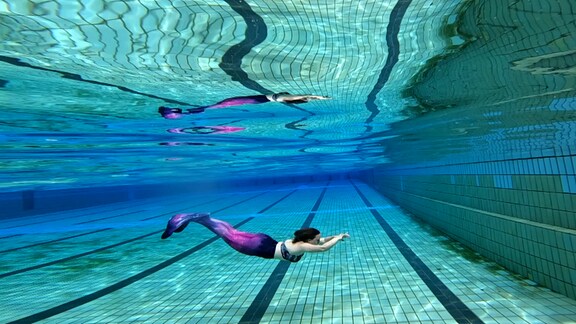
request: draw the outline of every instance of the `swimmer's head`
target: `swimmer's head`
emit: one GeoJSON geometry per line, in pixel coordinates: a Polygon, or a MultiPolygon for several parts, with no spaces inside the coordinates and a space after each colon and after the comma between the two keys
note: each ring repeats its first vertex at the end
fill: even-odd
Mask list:
{"type": "Polygon", "coordinates": [[[182,117],[182,109],[178,108],[171,108],[162,106],[158,108],[158,112],[166,119],[177,119],[182,117]]]}
{"type": "Polygon", "coordinates": [[[303,228],[305,229],[296,230],[298,231],[294,232],[294,237],[292,241],[293,243],[302,242],[309,242],[317,240],[319,240],[320,236],[320,231],[314,228],[303,228]]]}

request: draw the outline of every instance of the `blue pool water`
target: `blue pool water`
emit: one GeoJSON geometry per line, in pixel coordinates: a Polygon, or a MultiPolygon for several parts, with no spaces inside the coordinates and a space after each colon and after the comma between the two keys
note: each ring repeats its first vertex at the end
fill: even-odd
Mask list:
{"type": "Polygon", "coordinates": [[[228,1],[0,0],[0,259],[0,322],[94,323],[157,322],[180,323],[441,323],[572,323],[576,317],[576,117],[574,6],[570,0],[475,0],[319,1],[313,2],[228,1]],[[202,226],[192,226],[166,241],[158,239],[170,216],[180,212],[210,212],[248,232],[265,232],[278,240],[290,238],[298,227],[316,226],[326,235],[349,231],[353,237],[328,252],[308,255],[297,265],[239,255],[202,226]],[[304,103],[265,102],[198,111],[174,119],[162,117],[159,106],[184,110],[208,106],[229,98],[283,93],[331,97],[304,103]]]}
{"type": "Polygon", "coordinates": [[[576,301],[552,292],[529,281],[512,275],[408,216],[398,207],[363,183],[355,181],[334,181],[301,186],[287,185],[195,196],[185,194],[120,203],[1,222],[2,262],[0,280],[2,290],[0,322],[87,323],[161,322],[176,323],[312,323],[317,321],[332,323],[460,323],[464,322],[509,323],[568,323],[576,311],[576,301]],[[159,239],[166,221],[174,212],[207,211],[247,232],[264,232],[278,239],[290,238],[293,230],[307,223],[320,229],[325,236],[346,231],[352,236],[326,253],[307,253],[301,261],[293,264],[247,256],[237,253],[199,224],[191,224],[183,231],[166,240],[159,239]]]}
{"type": "Polygon", "coordinates": [[[81,1],[2,1],[3,40],[0,57],[4,94],[2,101],[4,155],[12,162],[3,164],[1,186],[7,190],[21,190],[31,187],[48,189],[105,185],[175,182],[200,174],[210,180],[256,178],[266,176],[326,174],[364,170],[386,161],[379,142],[395,136],[382,134],[392,122],[402,120],[407,100],[398,93],[426,61],[445,50],[445,38],[437,32],[419,24],[424,22],[440,27],[446,18],[454,16],[460,2],[401,1],[397,4],[367,2],[360,5],[344,3],[325,3],[314,6],[302,3],[277,4],[235,1],[217,3],[177,1],[98,1],[88,4],[81,1]],[[157,112],[159,106],[188,108],[212,104],[230,97],[283,92],[331,96],[332,100],[289,105],[273,103],[217,109],[175,120],[165,120],[157,112]],[[172,129],[189,129],[200,126],[234,126],[245,130],[226,134],[173,133],[172,129]],[[403,21],[407,22],[402,33],[397,30],[403,21]],[[386,37],[397,39],[400,43],[390,43],[386,37]]]}

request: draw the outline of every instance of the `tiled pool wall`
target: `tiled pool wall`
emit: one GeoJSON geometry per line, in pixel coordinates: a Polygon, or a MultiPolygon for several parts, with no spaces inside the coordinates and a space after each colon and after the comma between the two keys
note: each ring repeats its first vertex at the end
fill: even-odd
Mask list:
{"type": "Polygon", "coordinates": [[[366,171],[353,171],[335,174],[296,175],[292,176],[237,179],[211,181],[203,180],[165,184],[154,184],[123,186],[93,187],[47,190],[39,189],[35,190],[31,189],[0,193],[0,219],[2,219],[75,209],[131,200],[177,194],[188,192],[192,194],[206,194],[222,192],[236,189],[241,190],[248,190],[255,187],[262,187],[277,184],[301,183],[358,178],[358,175],[366,171]]]}
{"type": "Polygon", "coordinates": [[[377,170],[373,176],[364,178],[378,190],[403,208],[490,259],[517,273],[566,296],[576,299],[576,189],[576,178],[575,174],[576,154],[561,156],[553,156],[467,163],[412,168],[408,167],[377,170]]]}
{"type": "Polygon", "coordinates": [[[573,142],[576,137],[576,100],[571,85],[575,76],[567,72],[576,44],[574,38],[567,39],[565,32],[572,28],[572,18],[576,9],[570,1],[469,1],[450,29],[467,43],[429,65],[410,89],[410,94],[425,106],[432,107],[435,112],[392,125],[396,139],[382,142],[391,164],[383,166],[364,179],[400,206],[478,252],[511,270],[557,292],[576,299],[576,147],[573,142]]]}

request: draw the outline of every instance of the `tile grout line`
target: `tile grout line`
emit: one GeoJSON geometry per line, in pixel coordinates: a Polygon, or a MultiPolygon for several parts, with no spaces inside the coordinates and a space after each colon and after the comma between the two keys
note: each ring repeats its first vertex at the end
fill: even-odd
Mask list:
{"type": "MultiPolygon", "coordinates": [[[[62,304],[26,317],[8,323],[28,323],[43,320],[80,306],[104,296],[116,291],[153,274],[173,264],[216,241],[221,237],[216,236],[207,240],[180,254],[144,271],[97,291],[84,296],[62,304]]],[[[297,191],[298,190],[294,190],[270,205],[263,209],[260,213],[269,209],[297,191]]],[[[243,225],[255,217],[250,217],[233,226],[236,228],[243,225]]],[[[146,236],[164,231],[164,230],[147,234],[146,236]]],[[[234,204],[239,204],[245,201],[241,201],[234,204]]]]}
{"type": "MultiPolygon", "coordinates": [[[[0,279],[3,278],[33,270],[72,260],[89,255],[114,248],[120,246],[154,235],[161,233],[164,230],[158,230],[130,239],[103,247],[97,249],[74,255],[60,259],[47,262],[40,264],[7,272],[3,273],[0,273],[0,279]]],[[[245,202],[252,199],[256,198],[266,193],[264,192],[252,197],[243,200],[222,208],[213,212],[214,213],[230,208],[245,202]]],[[[165,217],[165,214],[160,215],[165,217]]]]}
{"type": "MultiPolygon", "coordinates": [[[[445,308],[454,318],[459,323],[483,323],[483,321],[471,310],[450,290],[410,248],[380,214],[377,210],[371,209],[369,210],[401,253],[409,263],[418,275],[442,304],[445,308]]],[[[367,207],[373,206],[366,197],[354,183],[352,184],[367,207]]]]}
{"type": "MultiPolygon", "coordinates": [[[[291,264],[290,262],[280,261],[272,272],[266,282],[262,287],[260,291],[257,295],[240,320],[239,323],[245,324],[254,323],[259,323],[264,315],[270,304],[291,264]]],[[[328,183],[327,183],[312,209],[301,228],[305,228],[309,227],[322,201],[327,190],[328,183]]]]}
{"type": "MultiPolygon", "coordinates": [[[[34,314],[8,323],[8,324],[17,323],[30,323],[40,321],[80,306],[116,291],[153,274],[181,260],[197,251],[218,240],[221,237],[215,236],[174,257],[144,271],[104,288],[89,294],[73,300],[34,314]]],[[[235,225],[235,228],[244,224],[253,219],[253,217],[250,217],[235,225]]]]}

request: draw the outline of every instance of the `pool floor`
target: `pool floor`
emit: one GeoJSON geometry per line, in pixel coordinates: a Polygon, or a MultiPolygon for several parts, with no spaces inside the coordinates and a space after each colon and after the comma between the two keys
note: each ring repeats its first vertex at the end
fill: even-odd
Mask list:
{"type": "Polygon", "coordinates": [[[367,185],[353,180],[303,184],[287,184],[261,189],[251,188],[216,194],[198,195],[181,194],[155,199],[144,199],[95,207],[0,221],[0,322],[81,323],[438,323],[576,323],[576,301],[512,274],[472,252],[411,217],[367,185]],[[248,232],[264,232],[278,240],[290,238],[295,230],[304,226],[317,227],[325,236],[348,231],[352,237],[324,253],[307,253],[298,264],[246,256],[236,252],[204,227],[192,222],[184,231],[166,240],[159,239],[168,219],[176,212],[207,212],[248,232]]]}

